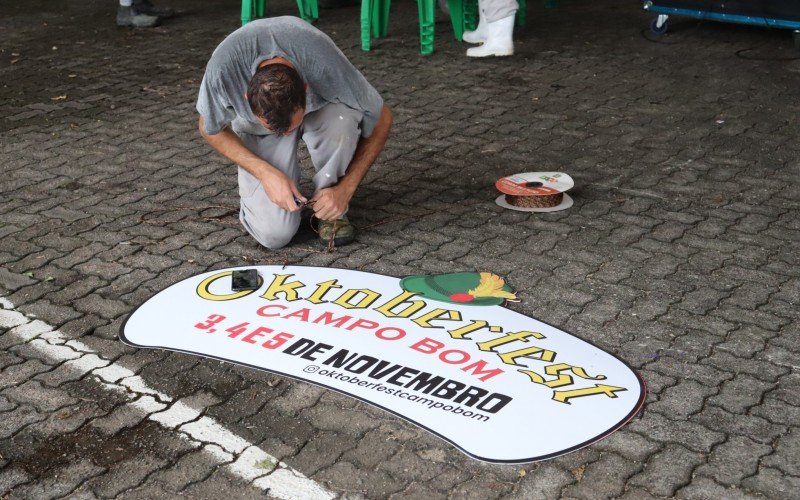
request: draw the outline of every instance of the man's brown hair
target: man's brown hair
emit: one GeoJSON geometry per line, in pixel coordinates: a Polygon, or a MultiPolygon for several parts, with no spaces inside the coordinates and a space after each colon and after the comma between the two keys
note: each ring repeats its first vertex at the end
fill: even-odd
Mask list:
{"type": "Polygon", "coordinates": [[[269,64],[258,69],[249,82],[247,93],[247,98],[252,111],[258,117],[266,120],[271,130],[277,134],[284,135],[291,126],[292,118],[298,108],[305,108],[306,102],[305,84],[295,69],[283,64],[269,64]]]}

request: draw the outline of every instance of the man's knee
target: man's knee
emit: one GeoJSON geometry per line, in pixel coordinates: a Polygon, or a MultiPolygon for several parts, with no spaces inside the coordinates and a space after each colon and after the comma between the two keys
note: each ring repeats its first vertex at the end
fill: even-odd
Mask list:
{"type": "Polygon", "coordinates": [[[242,222],[246,229],[254,239],[263,246],[269,249],[278,249],[287,245],[295,235],[299,227],[299,216],[297,221],[281,222],[258,220],[253,221],[249,218],[242,218],[242,222]]]}
{"type": "Polygon", "coordinates": [[[284,234],[273,233],[269,234],[266,234],[256,238],[259,243],[263,246],[269,249],[274,250],[282,248],[289,244],[294,235],[295,234],[284,234]]]}
{"type": "Polygon", "coordinates": [[[360,125],[363,114],[351,109],[346,106],[337,104],[329,104],[319,111],[315,112],[308,121],[304,140],[310,140],[315,143],[324,142],[330,147],[342,146],[350,142],[357,143],[360,136],[360,125]]]}

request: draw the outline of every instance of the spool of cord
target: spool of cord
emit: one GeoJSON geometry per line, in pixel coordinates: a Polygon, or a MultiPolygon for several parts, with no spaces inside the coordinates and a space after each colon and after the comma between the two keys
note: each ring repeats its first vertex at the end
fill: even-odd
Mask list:
{"type": "Polygon", "coordinates": [[[497,189],[503,194],[496,200],[497,204],[506,208],[523,211],[551,211],[562,210],[572,205],[572,200],[565,192],[574,186],[574,182],[569,175],[558,172],[526,172],[501,178],[496,183],[497,189]]]}
{"type": "Polygon", "coordinates": [[[508,204],[516,207],[529,208],[548,208],[557,206],[563,201],[563,193],[557,193],[551,195],[531,196],[505,195],[505,199],[508,204]]]}

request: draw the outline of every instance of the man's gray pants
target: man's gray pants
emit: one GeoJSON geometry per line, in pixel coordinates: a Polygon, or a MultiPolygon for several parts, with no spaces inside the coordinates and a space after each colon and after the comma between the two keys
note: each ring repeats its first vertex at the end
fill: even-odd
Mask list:
{"type": "MultiPolygon", "coordinates": [[[[237,133],[249,150],[283,172],[298,185],[300,178],[300,169],[297,158],[298,141],[302,138],[306,145],[316,172],[312,179],[316,191],[336,184],[345,173],[352,159],[360,137],[360,126],[363,114],[339,103],[331,103],[316,111],[306,115],[301,126],[287,136],[271,135],[260,136],[243,133],[237,133]]],[[[247,231],[262,245],[273,250],[285,246],[297,232],[301,219],[300,211],[289,212],[279,207],[270,200],[259,180],[239,166],[238,179],[240,199],[240,220],[247,231]]]]}
{"type": "Polygon", "coordinates": [[[479,8],[487,22],[494,22],[515,14],[518,9],[518,4],[516,0],[479,0],[479,8]]]}

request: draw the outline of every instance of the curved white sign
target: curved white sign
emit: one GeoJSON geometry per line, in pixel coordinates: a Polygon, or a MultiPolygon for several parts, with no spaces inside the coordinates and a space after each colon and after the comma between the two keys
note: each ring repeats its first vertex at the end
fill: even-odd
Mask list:
{"type": "Polygon", "coordinates": [[[641,408],[645,395],[644,383],[636,373],[612,354],[557,328],[505,308],[501,304],[514,295],[501,278],[487,274],[467,273],[399,278],[343,269],[291,266],[258,266],[259,282],[256,290],[232,291],[230,269],[213,271],[183,280],[157,294],[135,310],[122,327],[120,337],[127,344],[138,347],[162,348],[224,360],[284,375],[341,392],[391,412],[439,436],[475,459],[499,463],[523,463],[554,457],[591,444],[624,425],[641,408]]]}

